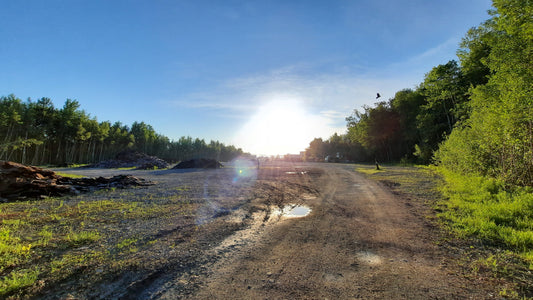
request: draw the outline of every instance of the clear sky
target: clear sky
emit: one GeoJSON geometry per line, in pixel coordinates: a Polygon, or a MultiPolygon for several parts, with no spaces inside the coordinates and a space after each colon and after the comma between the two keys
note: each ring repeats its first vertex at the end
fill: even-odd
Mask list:
{"type": "Polygon", "coordinates": [[[404,88],[415,88],[432,67],[454,59],[458,44],[468,29],[488,19],[487,10],[491,8],[491,0],[401,0],[245,1],[157,0],[153,1],[85,0],[0,0],[0,97],[15,93],[20,99],[50,97],[58,108],[69,98],[78,100],[85,111],[101,121],[119,121],[130,126],[133,121],[143,121],[153,126],[156,131],[174,140],[187,135],[236,145],[253,154],[274,154],[297,153],[305,149],[314,137],[327,138],[335,132],[344,133],[346,116],[363,105],[373,105],[377,91],[385,101],[404,88]]]}

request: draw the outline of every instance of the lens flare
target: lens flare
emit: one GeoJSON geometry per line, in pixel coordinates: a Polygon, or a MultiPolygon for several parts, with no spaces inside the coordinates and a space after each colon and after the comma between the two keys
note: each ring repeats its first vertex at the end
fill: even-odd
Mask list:
{"type": "Polygon", "coordinates": [[[233,184],[239,181],[248,180],[255,180],[257,177],[257,172],[258,164],[252,160],[243,158],[237,158],[231,162],[235,170],[235,175],[233,179],[233,184]]]}

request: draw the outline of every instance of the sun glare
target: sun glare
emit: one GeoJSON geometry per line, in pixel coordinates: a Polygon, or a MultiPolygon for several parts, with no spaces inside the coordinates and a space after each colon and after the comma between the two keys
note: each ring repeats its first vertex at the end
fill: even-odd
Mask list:
{"type": "Polygon", "coordinates": [[[261,106],[258,110],[243,127],[236,136],[236,144],[242,147],[244,151],[259,155],[272,155],[297,154],[305,149],[313,138],[321,135],[324,131],[327,120],[319,115],[313,115],[308,112],[302,102],[296,99],[288,98],[281,98],[272,100],[261,106]]]}

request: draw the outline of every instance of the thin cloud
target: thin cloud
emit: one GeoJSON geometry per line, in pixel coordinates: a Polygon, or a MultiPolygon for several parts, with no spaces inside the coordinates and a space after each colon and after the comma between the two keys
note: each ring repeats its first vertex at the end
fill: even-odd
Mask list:
{"type": "Polygon", "coordinates": [[[418,83],[420,83],[423,79],[424,74],[430,71],[432,67],[443,64],[452,59],[457,59],[456,54],[461,37],[457,36],[454,36],[439,44],[421,53],[416,54],[405,60],[391,65],[386,69],[393,74],[400,74],[406,70],[410,70],[410,73],[414,75],[418,75],[418,83]]]}
{"type": "Polygon", "coordinates": [[[182,107],[214,110],[221,116],[241,115],[255,112],[261,105],[282,95],[287,97],[300,99],[309,113],[320,115],[328,120],[329,124],[337,129],[345,122],[345,117],[351,114],[354,109],[360,109],[365,105],[372,105],[376,100],[376,93],[380,93],[383,100],[392,98],[396,91],[414,86],[414,80],[406,76],[400,78],[373,73],[359,74],[340,74],[326,73],[307,75],[300,71],[303,66],[289,66],[284,68],[257,75],[230,79],[207,92],[190,94],[178,100],[170,101],[171,105],[175,107],[182,107]]]}
{"type": "MultiPolygon", "coordinates": [[[[437,59],[442,59],[445,53],[456,43],[456,39],[450,39],[435,47],[401,62],[376,70],[358,68],[358,74],[346,70],[334,72],[321,65],[303,64],[296,64],[258,74],[228,79],[208,91],[192,93],[169,103],[175,107],[183,107],[200,110],[209,110],[210,114],[222,119],[232,119],[239,123],[242,128],[253,128],[254,124],[259,123],[258,113],[266,103],[286,99],[299,102],[299,106],[306,117],[300,119],[303,125],[314,129],[312,134],[305,133],[307,140],[299,146],[303,151],[314,137],[328,138],[335,133],[346,133],[346,123],[345,118],[353,113],[354,109],[362,110],[364,106],[371,106],[378,101],[385,101],[394,97],[396,92],[406,88],[413,88],[423,80],[424,72],[428,72],[437,59]],[[376,99],[376,93],[380,93],[381,98],[376,99]]],[[[230,138],[236,145],[251,148],[247,151],[256,152],[260,150],[251,145],[261,145],[259,141],[246,144],[244,137],[254,135],[244,129],[236,137],[230,138]]],[[[338,66],[334,66],[333,70],[339,70],[338,66]]]]}

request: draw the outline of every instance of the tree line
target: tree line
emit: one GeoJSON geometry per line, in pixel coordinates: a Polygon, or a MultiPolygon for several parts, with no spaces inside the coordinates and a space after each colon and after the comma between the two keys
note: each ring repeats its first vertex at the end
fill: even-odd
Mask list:
{"type": "Polygon", "coordinates": [[[469,30],[463,39],[457,52],[458,59],[432,68],[416,88],[398,91],[393,98],[356,110],[347,119],[347,135],[332,137],[326,141],[315,139],[306,151],[306,156],[312,158],[339,153],[341,157],[355,161],[379,161],[384,162],[403,161],[421,163],[435,163],[460,174],[474,174],[498,179],[509,185],[533,186],[533,7],[528,1],[514,0],[494,0],[489,19],[482,24],[469,30]]]}
{"type": "Polygon", "coordinates": [[[33,165],[56,165],[93,163],[112,158],[119,152],[128,149],[132,149],[162,158],[170,162],[174,162],[199,157],[211,158],[223,161],[230,160],[244,153],[240,149],[214,140],[207,143],[203,139],[187,137],[182,137],[176,141],[171,140],[167,137],[156,132],[151,125],[141,122],[134,122],[130,127],[119,122],[111,123],[107,121],[99,122],[81,109],[78,101],[67,99],[61,108],[54,107],[52,100],[44,97],[34,101],[30,99],[23,101],[14,95],[0,96],[0,160],[10,160],[33,165]]]}

